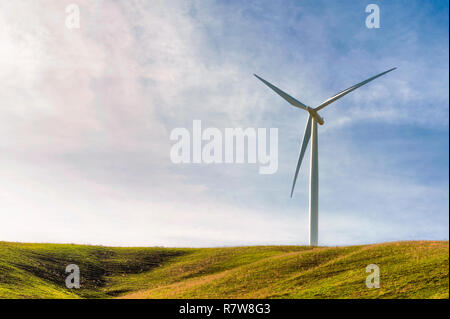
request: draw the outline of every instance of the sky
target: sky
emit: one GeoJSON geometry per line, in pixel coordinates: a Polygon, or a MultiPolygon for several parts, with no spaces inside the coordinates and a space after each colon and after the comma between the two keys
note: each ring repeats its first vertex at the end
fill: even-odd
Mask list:
{"type": "Polygon", "coordinates": [[[335,246],[405,240],[448,240],[449,236],[449,10],[447,1],[201,1],[197,0],[151,1],[136,0],[58,1],[0,1],[0,241],[76,243],[127,246],[208,247],[213,246],[301,244],[308,243],[308,205],[309,151],[305,156],[292,200],[290,190],[307,113],[291,106],[252,76],[256,73],[308,105],[315,106],[341,90],[392,67],[398,69],[345,96],[320,112],[326,123],[319,127],[319,245],[335,246]],[[170,158],[170,132],[177,127],[192,130],[193,120],[201,120],[203,127],[230,128],[278,128],[278,171],[274,174],[260,175],[256,164],[174,164],[170,158]],[[380,7],[380,28],[367,28],[365,7],[372,2],[380,7]],[[79,28],[68,28],[66,6],[76,4],[79,9],[79,28]]]}

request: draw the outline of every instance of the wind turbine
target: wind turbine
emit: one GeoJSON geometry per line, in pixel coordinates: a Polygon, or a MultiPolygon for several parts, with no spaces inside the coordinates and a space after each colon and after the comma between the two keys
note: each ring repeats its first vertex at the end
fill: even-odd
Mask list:
{"type": "Polygon", "coordinates": [[[309,198],[309,246],[318,246],[318,147],[317,124],[324,125],[324,120],[317,112],[356,89],[381,76],[396,69],[397,68],[393,68],[350,87],[338,93],[314,108],[308,106],[297,100],[262,78],[255,74],[255,76],[289,103],[294,106],[307,111],[309,114],[307,121],[302,143],[299,154],[291,192],[291,197],[292,197],[298,174],[306,149],[310,139],[312,140],[311,144],[310,171],[309,198]]]}

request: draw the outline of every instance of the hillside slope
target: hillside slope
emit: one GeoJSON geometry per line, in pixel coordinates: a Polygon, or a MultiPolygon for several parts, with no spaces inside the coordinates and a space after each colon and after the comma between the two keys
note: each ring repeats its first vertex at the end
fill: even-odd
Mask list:
{"type": "Polygon", "coordinates": [[[341,247],[267,246],[221,248],[128,248],[59,244],[28,244],[0,242],[0,298],[109,298],[113,297],[128,298],[449,298],[449,241],[416,241],[341,247]],[[65,268],[69,264],[77,264],[81,271],[81,289],[67,289],[64,282],[66,277],[65,268]],[[380,289],[368,289],[364,283],[369,274],[365,271],[368,264],[377,264],[380,269],[380,289]]]}

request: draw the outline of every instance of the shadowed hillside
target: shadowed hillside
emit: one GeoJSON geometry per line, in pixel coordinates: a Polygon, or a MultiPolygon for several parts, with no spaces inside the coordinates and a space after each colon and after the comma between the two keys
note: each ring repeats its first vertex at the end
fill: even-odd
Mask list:
{"type": "Polygon", "coordinates": [[[191,249],[187,248],[122,248],[61,244],[28,244],[0,242],[0,298],[109,298],[113,297],[130,298],[449,298],[449,241],[417,241],[341,247],[272,246],[191,249]],[[69,289],[65,287],[65,267],[69,264],[78,264],[81,272],[81,289],[69,289]],[[380,289],[368,289],[365,284],[368,274],[365,270],[368,264],[377,264],[380,269],[380,289]]]}

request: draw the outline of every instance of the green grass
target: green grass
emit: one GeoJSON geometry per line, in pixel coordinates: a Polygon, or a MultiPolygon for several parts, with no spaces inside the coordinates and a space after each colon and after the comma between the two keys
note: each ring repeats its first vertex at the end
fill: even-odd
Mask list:
{"type": "Polygon", "coordinates": [[[62,244],[29,244],[0,242],[0,298],[221,298],[449,298],[449,241],[417,241],[341,247],[267,246],[221,248],[125,248],[62,244]],[[78,264],[81,272],[81,289],[69,289],[65,287],[65,267],[69,264],[78,264]],[[377,264],[380,269],[380,289],[368,289],[364,283],[369,274],[365,271],[367,264],[377,264]]]}

